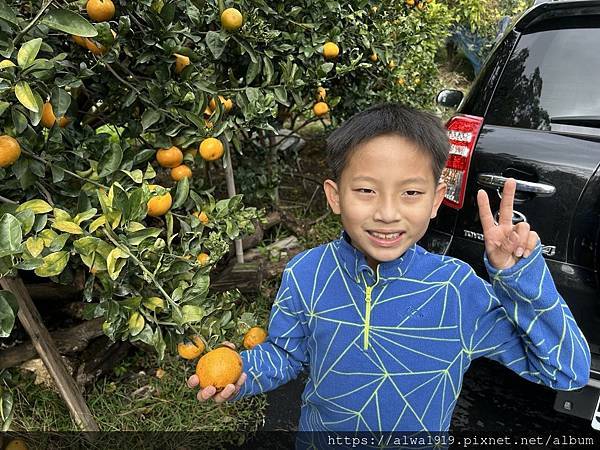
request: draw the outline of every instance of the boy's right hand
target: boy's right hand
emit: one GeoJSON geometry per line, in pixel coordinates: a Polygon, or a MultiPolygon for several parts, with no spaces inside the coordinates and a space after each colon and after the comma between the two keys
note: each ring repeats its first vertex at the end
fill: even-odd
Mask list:
{"type": "MultiPolygon", "coordinates": [[[[222,391],[217,393],[215,386],[208,386],[198,392],[197,397],[198,401],[205,401],[212,398],[215,403],[221,403],[228,400],[239,392],[247,377],[246,373],[243,372],[235,384],[228,384],[222,391]]],[[[187,385],[190,388],[194,388],[199,385],[199,381],[198,376],[195,374],[188,378],[187,385]]],[[[221,344],[227,346],[235,350],[235,344],[225,341],[221,344]]]]}

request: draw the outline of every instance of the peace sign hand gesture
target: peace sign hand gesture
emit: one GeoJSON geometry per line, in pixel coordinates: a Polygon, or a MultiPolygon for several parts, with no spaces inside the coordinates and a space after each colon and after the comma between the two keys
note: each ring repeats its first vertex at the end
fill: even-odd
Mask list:
{"type": "Polygon", "coordinates": [[[528,222],[521,222],[516,225],[512,224],[514,198],[516,189],[516,181],[511,177],[504,184],[500,206],[499,223],[495,223],[490,207],[488,195],[484,190],[478,190],[477,199],[480,219],[483,229],[485,249],[489,262],[497,269],[506,269],[512,267],[522,257],[528,257],[536,246],[539,238],[537,232],[531,231],[528,222]]]}

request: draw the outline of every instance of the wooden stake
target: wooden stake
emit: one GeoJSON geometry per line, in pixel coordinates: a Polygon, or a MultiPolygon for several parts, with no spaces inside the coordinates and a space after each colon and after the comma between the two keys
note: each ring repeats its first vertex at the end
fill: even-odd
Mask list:
{"type": "Polygon", "coordinates": [[[99,431],[99,427],[95,421],[76,383],[68,372],[62,359],[48,331],[44,325],[42,319],[31,298],[23,282],[19,277],[13,278],[0,278],[0,286],[14,294],[17,300],[19,308],[18,313],[18,318],[29,335],[34,346],[56,384],[60,393],[77,425],[83,431],[99,431]]]}
{"type": "MultiPolygon", "coordinates": [[[[226,140],[222,140],[225,150],[224,160],[225,164],[225,172],[227,184],[227,188],[228,194],[230,198],[236,195],[236,191],[235,186],[233,170],[229,144],[226,140]]],[[[244,263],[243,248],[241,239],[236,239],[234,242],[235,245],[236,259],[238,263],[242,264],[244,263]]]]}

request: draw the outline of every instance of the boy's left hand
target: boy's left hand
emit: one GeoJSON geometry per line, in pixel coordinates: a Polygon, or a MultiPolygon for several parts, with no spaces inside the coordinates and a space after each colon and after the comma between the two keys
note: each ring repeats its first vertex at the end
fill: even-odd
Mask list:
{"type": "Polygon", "coordinates": [[[499,223],[495,223],[491,210],[487,193],[483,190],[478,190],[477,199],[480,219],[483,230],[485,249],[489,262],[497,269],[506,269],[512,267],[522,257],[528,257],[536,246],[539,238],[537,232],[531,231],[528,222],[523,222],[513,225],[512,221],[513,215],[513,206],[516,188],[516,181],[512,178],[508,178],[503,188],[499,214],[499,223]]]}

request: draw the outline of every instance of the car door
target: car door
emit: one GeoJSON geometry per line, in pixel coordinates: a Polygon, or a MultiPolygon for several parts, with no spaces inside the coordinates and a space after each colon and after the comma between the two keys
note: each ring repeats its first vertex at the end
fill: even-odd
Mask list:
{"type": "Polygon", "coordinates": [[[568,303],[589,341],[593,341],[597,351],[600,340],[600,316],[597,296],[599,287],[588,272],[594,268],[584,267],[570,257],[570,235],[581,196],[600,163],[600,84],[597,77],[600,72],[600,24],[599,16],[554,17],[523,30],[503,71],[484,116],[470,164],[463,205],[457,212],[453,240],[447,253],[470,262],[475,261],[475,270],[485,275],[482,261],[483,245],[476,199],[478,189],[485,189],[488,194],[493,212],[497,214],[503,182],[510,176],[518,181],[512,222],[527,221],[540,237],[544,254],[557,284],[573,285],[575,280],[583,280],[579,286],[570,286],[568,303]],[[574,294],[580,289],[581,295],[574,294]]]}

